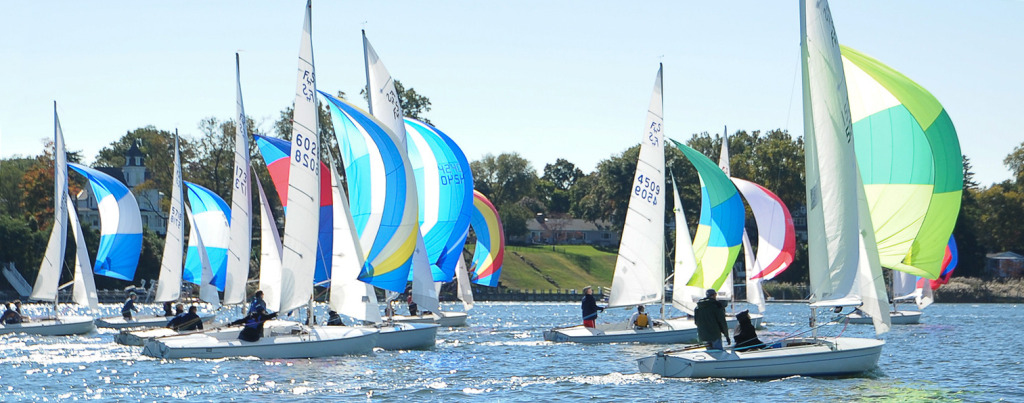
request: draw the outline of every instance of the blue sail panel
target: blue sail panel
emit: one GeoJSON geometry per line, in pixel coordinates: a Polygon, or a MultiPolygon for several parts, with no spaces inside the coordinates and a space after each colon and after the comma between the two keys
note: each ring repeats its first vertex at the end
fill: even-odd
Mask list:
{"type": "MultiPolygon", "coordinates": [[[[200,185],[186,181],[187,195],[194,219],[197,228],[190,229],[190,231],[198,231],[202,238],[214,276],[211,284],[215,285],[219,291],[223,291],[226,278],[227,254],[230,238],[230,208],[222,198],[210,190],[200,185]]],[[[183,280],[200,285],[202,276],[202,268],[199,256],[198,244],[195,237],[190,236],[183,276],[183,280]]]]}
{"type": "Polygon", "coordinates": [[[116,179],[100,171],[79,164],[69,163],[69,167],[87,178],[97,201],[101,224],[100,232],[101,236],[94,267],[95,274],[127,281],[133,281],[142,248],[142,222],[137,201],[127,187],[116,179]]]}

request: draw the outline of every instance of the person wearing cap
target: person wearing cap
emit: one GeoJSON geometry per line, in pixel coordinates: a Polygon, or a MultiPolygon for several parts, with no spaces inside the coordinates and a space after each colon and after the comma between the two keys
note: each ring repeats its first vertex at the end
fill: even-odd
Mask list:
{"type": "Polygon", "coordinates": [[[722,335],[725,336],[727,343],[731,343],[725,317],[725,303],[716,299],[717,293],[713,288],[706,291],[706,298],[702,299],[698,302],[694,312],[694,319],[697,327],[699,340],[707,345],[708,349],[714,349],[721,350],[723,345],[721,339],[722,335]]]}
{"type": "Polygon", "coordinates": [[[122,315],[125,321],[132,321],[132,312],[138,312],[139,310],[135,305],[135,301],[137,298],[137,293],[132,292],[126,300],[121,310],[122,315]]]}
{"type": "Polygon", "coordinates": [[[592,292],[592,287],[588,286],[583,289],[584,293],[581,306],[582,311],[583,323],[584,327],[592,328],[596,327],[596,322],[598,311],[603,311],[604,308],[598,306],[592,292]]]}

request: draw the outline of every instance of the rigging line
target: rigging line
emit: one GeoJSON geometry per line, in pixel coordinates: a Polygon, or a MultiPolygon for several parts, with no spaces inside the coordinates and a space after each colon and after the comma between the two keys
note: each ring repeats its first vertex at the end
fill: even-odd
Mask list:
{"type": "Polygon", "coordinates": [[[791,86],[789,106],[787,112],[787,117],[785,129],[788,133],[792,109],[793,99],[794,98],[793,94],[795,91],[795,85],[797,73],[799,70],[800,64],[795,65],[793,78],[791,86]]]}

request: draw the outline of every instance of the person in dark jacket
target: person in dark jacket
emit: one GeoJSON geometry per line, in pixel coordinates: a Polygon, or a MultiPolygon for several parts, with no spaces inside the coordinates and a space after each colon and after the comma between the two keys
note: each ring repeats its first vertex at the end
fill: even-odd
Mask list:
{"type": "Polygon", "coordinates": [[[698,337],[701,342],[706,343],[709,349],[722,349],[721,335],[724,335],[728,343],[731,343],[725,317],[725,302],[716,300],[717,292],[713,289],[706,290],[706,298],[702,299],[698,302],[694,312],[695,323],[698,331],[698,337]]]}
{"type": "Polygon", "coordinates": [[[258,290],[254,295],[253,299],[249,307],[248,313],[256,312],[260,310],[266,311],[266,304],[263,298],[264,294],[262,290],[258,290]]]}
{"type": "Polygon", "coordinates": [[[164,315],[166,317],[171,317],[176,316],[172,309],[173,308],[172,303],[171,301],[167,301],[163,303],[164,315]]]}
{"type": "Polygon", "coordinates": [[[23,319],[19,312],[16,310],[10,308],[10,303],[5,303],[5,310],[0,318],[0,324],[15,324],[22,323],[23,319]]]}
{"type": "Polygon", "coordinates": [[[328,319],[326,324],[329,326],[343,326],[344,324],[341,318],[337,312],[331,309],[328,313],[328,319]]]}
{"type": "Polygon", "coordinates": [[[137,312],[140,310],[135,306],[135,302],[137,298],[137,293],[132,292],[126,300],[121,310],[122,315],[125,321],[129,321],[132,320],[132,311],[137,312]]]}
{"type": "Polygon", "coordinates": [[[245,317],[229,324],[232,325],[245,325],[239,334],[238,339],[245,341],[254,342],[259,340],[263,334],[264,322],[276,317],[277,313],[266,314],[266,309],[258,308],[258,310],[250,313],[245,317]]]}
{"type": "Polygon", "coordinates": [[[597,306],[596,301],[592,293],[592,288],[588,286],[583,289],[584,293],[581,306],[582,311],[583,323],[584,327],[592,328],[596,327],[596,320],[598,315],[598,311],[603,311],[605,308],[597,306]]]}
{"type": "Polygon", "coordinates": [[[177,331],[203,330],[203,326],[201,318],[197,315],[197,309],[194,305],[189,308],[188,313],[178,315],[167,324],[167,327],[177,331]]]}
{"type": "Polygon", "coordinates": [[[752,324],[748,309],[736,314],[738,325],[734,331],[734,339],[736,343],[734,347],[738,350],[753,350],[763,348],[763,342],[757,337],[755,328],[752,324]]]}

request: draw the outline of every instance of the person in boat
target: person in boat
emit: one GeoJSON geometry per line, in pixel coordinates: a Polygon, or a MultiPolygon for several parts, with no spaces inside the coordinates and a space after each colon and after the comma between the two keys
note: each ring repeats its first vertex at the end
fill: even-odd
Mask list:
{"type": "Polygon", "coordinates": [[[727,343],[731,343],[728,329],[725,318],[725,302],[716,300],[717,292],[713,289],[706,290],[706,298],[699,300],[694,311],[694,318],[698,333],[698,337],[701,342],[706,344],[709,349],[716,349],[721,350],[723,345],[721,339],[722,335],[725,336],[727,343]]]}
{"type": "Polygon", "coordinates": [[[22,323],[22,317],[20,313],[16,310],[11,308],[11,303],[5,303],[5,309],[4,313],[0,317],[0,323],[5,324],[15,324],[22,323]]]}
{"type": "Polygon", "coordinates": [[[643,329],[650,328],[651,324],[651,321],[648,314],[645,311],[645,307],[642,305],[637,305],[637,311],[630,317],[629,323],[635,328],[639,329],[643,329]]]}
{"type": "Polygon", "coordinates": [[[341,318],[336,311],[330,310],[328,313],[328,319],[326,324],[329,326],[343,326],[344,324],[341,318]]]}
{"type": "Polygon", "coordinates": [[[260,310],[266,311],[266,304],[263,298],[264,294],[262,290],[258,290],[254,295],[253,299],[249,307],[248,311],[249,313],[256,312],[260,310]]]}
{"type": "Polygon", "coordinates": [[[738,350],[753,350],[763,348],[764,344],[757,336],[755,328],[751,321],[750,315],[748,309],[735,314],[738,324],[734,332],[734,337],[735,343],[734,348],[738,350]]]}
{"type": "Polygon", "coordinates": [[[585,327],[592,328],[596,327],[596,321],[599,311],[603,311],[605,309],[597,305],[590,285],[583,288],[584,296],[582,299],[581,307],[583,320],[583,324],[585,327]]]}
{"type": "Polygon", "coordinates": [[[245,341],[254,342],[259,340],[262,336],[265,321],[275,318],[277,313],[267,314],[266,309],[259,306],[256,311],[252,311],[244,318],[234,321],[229,325],[243,325],[243,329],[239,333],[238,339],[245,341]]]}
{"type": "Polygon", "coordinates": [[[135,302],[137,298],[137,293],[132,292],[126,300],[121,310],[122,315],[125,321],[129,321],[132,320],[132,312],[139,312],[139,309],[135,306],[135,302]]]}
{"type": "Polygon", "coordinates": [[[418,312],[418,306],[414,300],[413,301],[413,297],[411,289],[410,288],[409,293],[409,294],[407,298],[407,303],[409,311],[409,315],[412,316],[417,316],[418,312]]]}
{"type": "Polygon", "coordinates": [[[166,317],[171,317],[176,316],[172,309],[172,303],[171,301],[167,301],[163,303],[164,315],[166,317]]]}
{"type": "Polygon", "coordinates": [[[387,305],[385,309],[385,316],[389,318],[393,317],[396,313],[394,305],[395,305],[396,301],[392,300],[387,302],[387,305]]]}

